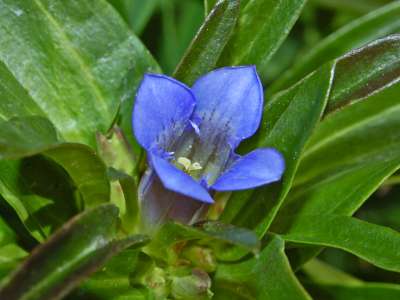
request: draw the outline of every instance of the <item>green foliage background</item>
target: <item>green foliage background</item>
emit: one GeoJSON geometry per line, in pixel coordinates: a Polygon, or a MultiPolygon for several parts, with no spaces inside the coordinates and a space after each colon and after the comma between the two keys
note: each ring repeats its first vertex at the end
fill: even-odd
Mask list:
{"type": "Polygon", "coordinates": [[[190,278],[192,268],[204,269],[210,277],[214,299],[400,299],[400,207],[398,203],[400,175],[400,1],[378,0],[204,0],[68,0],[0,0],[0,299],[168,299],[207,299],[211,294],[178,296],[177,283],[190,278]],[[279,149],[285,156],[287,168],[282,182],[269,186],[222,196],[218,203],[225,208],[210,221],[194,227],[169,222],[153,237],[144,236],[136,229],[139,216],[136,188],[145,167],[145,157],[133,137],[130,122],[135,91],[144,73],[153,72],[169,74],[190,85],[199,76],[218,66],[255,64],[265,86],[265,106],[262,126],[256,135],[242,145],[240,151],[269,146],[279,149]],[[198,257],[188,255],[190,248],[211,250],[215,263],[208,265],[198,257]],[[182,256],[189,267],[181,271],[182,256]]]}

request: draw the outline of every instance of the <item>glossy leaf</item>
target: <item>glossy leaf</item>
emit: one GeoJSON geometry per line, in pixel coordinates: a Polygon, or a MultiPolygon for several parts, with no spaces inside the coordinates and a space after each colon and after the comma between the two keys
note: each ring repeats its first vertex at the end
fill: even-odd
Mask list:
{"type": "Polygon", "coordinates": [[[0,95],[1,99],[0,114],[4,120],[17,115],[30,115],[35,114],[47,117],[55,126],[57,130],[65,140],[95,145],[95,131],[106,132],[115,118],[119,107],[130,112],[135,87],[141,79],[144,72],[157,69],[151,57],[136,37],[132,35],[123,21],[108,3],[103,0],[80,1],[16,0],[0,0],[0,7],[0,76],[1,80],[0,95]]]}
{"type": "Polygon", "coordinates": [[[282,237],[287,241],[310,245],[327,246],[337,248],[351,253],[383,269],[400,272],[400,254],[398,250],[400,246],[400,233],[386,227],[373,224],[350,217],[333,215],[322,215],[309,215],[300,222],[295,221],[296,217],[287,217],[287,220],[281,220],[283,222],[287,221],[287,227],[282,232],[282,237]]]}
{"type": "Polygon", "coordinates": [[[79,215],[67,223],[44,244],[39,246],[31,255],[3,284],[0,290],[0,298],[9,300],[24,299],[60,299],[75,287],[88,275],[101,267],[111,257],[126,247],[134,245],[139,246],[146,242],[146,238],[142,236],[135,236],[122,240],[116,240],[118,221],[118,210],[112,205],[103,205],[79,215]]]}
{"type": "Polygon", "coordinates": [[[204,4],[205,14],[207,16],[213,8],[217,2],[217,0],[204,0],[204,4]]]}
{"type": "Polygon", "coordinates": [[[219,62],[219,66],[232,65],[240,65],[255,64],[262,78],[268,63],[272,56],[283,42],[299,16],[305,2],[304,0],[264,0],[254,1],[256,0],[243,3],[238,24],[238,27],[223,53],[219,62]]]}
{"type": "MultiPolygon", "coordinates": [[[[304,215],[316,214],[321,212],[348,215],[353,214],[370,195],[379,187],[382,182],[400,167],[399,141],[400,111],[400,85],[399,83],[359,103],[355,104],[329,116],[320,124],[312,137],[304,154],[296,178],[295,187],[288,196],[288,200],[279,216],[291,215],[296,212],[298,221],[308,219],[304,215]]],[[[279,228],[279,217],[275,225],[279,228]]]]}
{"type": "Polygon", "coordinates": [[[368,96],[399,81],[400,77],[400,35],[392,35],[373,42],[338,59],[335,66],[335,77],[332,88],[332,92],[330,96],[327,111],[328,112],[368,96]]]}
{"type": "Polygon", "coordinates": [[[299,80],[304,76],[317,68],[326,62],[343,55],[347,52],[370,42],[376,39],[392,33],[398,32],[400,28],[400,22],[399,18],[400,10],[400,2],[395,1],[358,19],[341,28],[323,40],[316,46],[308,51],[303,57],[299,58],[297,63],[283,74],[270,88],[269,93],[271,94],[290,86],[299,80]]]}
{"type": "Polygon", "coordinates": [[[231,36],[239,14],[239,0],[224,0],[217,3],[217,4],[210,13],[194,38],[174,73],[174,77],[190,85],[200,76],[208,72],[214,68],[226,44],[231,36]]]}
{"type": "Polygon", "coordinates": [[[213,299],[269,299],[273,300],[288,299],[311,299],[310,297],[298,281],[291,269],[284,252],[284,244],[281,238],[274,236],[268,240],[267,244],[261,252],[259,256],[234,264],[220,264],[217,269],[214,279],[214,291],[215,295],[213,299]]]}
{"type": "Polygon", "coordinates": [[[58,140],[56,131],[52,124],[46,119],[41,117],[34,116],[30,117],[15,117],[7,121],[0,122],[0,159],[20,158],[21,157],[30,156],[55,144],[58,140]]]}
{"type": "MultiPolygon", "coordinates": [[[[239,226],[256,226],[260,219],[257,215],[259,211],[270,212],[264,218],[264,225],[258,224],[260,233],[269,226],[280,206],[283,202],[289,189],[300,158],[301,152],[315,125],[323,111],[324,106],[320,106],[320,110],[307,110],[297,105],[312,107],[312,102],[308,100],[314,97],[316,107],[323,102],[317,102],[321,97],[329,95],[329,102],[332,98],[332,108],[345,104],[361,97],[375,93],[385,87],[389,86],[398,80],[399,49],[397,36],[391,36],[372,43],[340,59],[322,67],[307,80],[302,80],[291,88],[275,95],[266,105],[264,113],[264,119],[261,129],[256,137],[246,146],[250,148],[260,146],[272,146],[280,150],[285,156],[287,166],[283,186],[279,186],[261,189],[254,193],[251,191],[235,193],[229,202],[222,216],[225,222],[237,221],[239,226]],[[252,204],[246,206],[245,212],[238,213],[247,201],[252,204]],[[315,82],[313,88],[303,88],[309,83],[315,82]],[[306,131],[303,125],[308,123],[311,127],[306,131]],[[298,90],[305,94],[302,98],[297,98],[301,95],[298,90]],[[277,128],[280,123],[287,127],[277,128]],[[295,97],[299,102],[290,100],[295,97]],[[387,66],[386,70],[379,67],[387,66]],[[311,93],[316,93],[312,97],[311,93]],[[294,110],[299,108],[299,112],[294,110]]],[[[326,165],[315,165],[319,170],[323,170],[330,163],[336,161],[337,152],[335,147],[327,147],[333,156],[328,160],[326,165]]],[[[347,148],[342,150],[347,154],[351,155],[347,148]]],[[[321,153],[321,157],[327,158],[326,154],[321,153]]],[[[326,132],[336,126],[332,125],[326,132]]],[[[296,175],[297,180],[302,175],[296,175]]],[[[353,186],[354,181],[347,186],[353,186]]],[[[314,157],[310,162],[316,161],[314,157]]],[[[249,150],[245,148],[245,152],[249,150]]]]}

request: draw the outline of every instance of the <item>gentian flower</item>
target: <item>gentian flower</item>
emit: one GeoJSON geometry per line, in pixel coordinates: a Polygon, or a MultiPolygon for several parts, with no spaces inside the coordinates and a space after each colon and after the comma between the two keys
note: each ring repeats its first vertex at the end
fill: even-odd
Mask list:
{"type": "Polygon", "coordinates": [[[189,223],[197,219],[213,201],[213,191],[233,191],[253,188],[280,180],[284,170],[284,159],[278,151],[272,148],[259,148],[242,157],[234,152],[241,141],[253,135],[259,126],[261,120],[263,105],[263,88],[254,66],[220,68],[200,77],[191,88],[180,82],[167,76],[155,74],[146,74],[139,87],[133,113],[133,127],[135,136],[138,142],[147,152],[149,168],[141,182],[139,195],[143,213],[150,222],[158,222],[170,218],[189,223]]]}

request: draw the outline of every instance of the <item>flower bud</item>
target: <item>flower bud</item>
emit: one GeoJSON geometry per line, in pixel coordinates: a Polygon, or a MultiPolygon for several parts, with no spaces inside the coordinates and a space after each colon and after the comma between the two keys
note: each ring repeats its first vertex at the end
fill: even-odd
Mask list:
{"type": "Polygon", "coordinates": [[[179,277],[173,277],[171,285],[171,294],[175,299],[180,300],[204,300],[211,299],[213,295],[210,289],[211,287],[211,280],[206,272],[198,269],[194,269],[191,275],[187,276],[179,277]]]}
{"type": "Polygon", "coordinates": [[[205,247],[197,246],[192,246],[185,248],[182,254],[182,256],[191,262],[196,267],[205,271],[209,273],[215,271],[216,267],[216,260],[211,249],[205,247]]]}

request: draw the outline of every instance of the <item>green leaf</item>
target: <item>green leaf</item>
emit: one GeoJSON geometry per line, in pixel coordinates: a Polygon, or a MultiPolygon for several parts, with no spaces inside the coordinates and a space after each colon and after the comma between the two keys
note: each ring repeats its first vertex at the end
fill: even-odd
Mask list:
{"type": "Polygon", "coordinates": [[[139,258],[137,249],[126,249],[110,259],[103,268],[91,276],[87,280],[83,282],[77,290],[71,294],[69,299],[74,300],[80,299],[85,300],[93,298],[104,300],[143,300],[148,299],[146,296],[146,291],[137,287],[132,287],[132,277],[137,268],[139,258]]]}
{"type": "Polygon", "coordinates": [[[7,275],[14,270],[15,270],[18,265],[28,254],[27,252],[14,243],[10,243],[4,246],[0,246],[0,282],[7,275]]]}
{"type": "Polygon", "coordinates": [[[0,161],[0,193],[3,197],[0,201],[6,201],[9,205],[16,213],[26,228],[35,239],[39,241],[44,241],[47,236],[56,228],[60,227],[64,222],[77,212],[77,207],[74,200],[74,189],[67,174],[62,168],[52,161],[41,156],[35,156],[18,160],[4,160],[0,161]]]}
{"type": "Polygon", "coordinates": [[[109,201],[110,195],[110,188],[105,165],[92,149],[87,146],[81,144],[65,143],[63,144],[59,144],[50,149],[43,152],[43,155],[51,159],[64,168],[71,178],[79,192],[81,193],[85,208],[89,208],[109,201]]]}
{"type": "Polygon", "coordinates": [[[125,248],[133,245],[139,246],[148,240],[142,236],[135,236],[122,240],[116,240],[118,225],[118,209],[112,205],[103,205],[87,211],[68,222],[44,244],[39,246],[23,264],[4,282],[0,291],[0,298],[9,300],[26,299],[25,300],[60,299],[75,287],[87,276],[104,265],[108,259],[125,248]]]}
{"type": "Polygon", "coordinates": [[[21,158],[19,157],[30,156],[47,148],[51,145],[56,144],[58,139],[56,131],[52,124],[45,118],[34,116],[27,117],[15,117],[7,121],[0,122],[0,159],[21,158]]]}
{"type": "MultiPolygon", "coordinates": [[[[57,172],[67,172],[81,196],[86,208],[108,202],[110,197],[110,188],[105,165],[90,147],[82,144],[66,143],[57,142],[57,135],[54,128],[50,122],[44,118],[33,116],[31,117],[16,117],[0,124],[0,158],[21,158],[41,154],[53,161],[64,169],[57,172]]],[[[35,199],[35,205],[30,204],[33,199],[28,199],[24,196],[29,188],[21,187],[21,183],[32,177],[33,168],[29,168],[29,174],[23,171],[23,162],[3,161],[3,172],[0,176],[0,191],[4,198],[14,209],[31,232],[38,230],[43,233],[47,230],[41,229],[46,222],[42,218],[34,217],[37,211],[53,204],[43,199],[35,199]],[[37,221],[32,222],[32,218],[37,221]]],[[[45,166],[50,163],[41,158],[32,158],[37,162],[36,166],[40,169],[35,177],[41,178],[42,184],[35,184],[37,190],[33,194],[34,199],[36,195],[60,197],[61,195],[50,191],[40,190],[37,187],[46,185],[50,187],[55,177],[50,175],[55,172],[45,166]]],[[[71,201],[73,197],[65,187],[61,186],[55,189],[67,192],[62,195],[63,200],[70,202],[62,205],[66,211],[72,212],[76,205],[71,201]]],[[[32,233],[37,239],[42,240],[43,236],[32,233]]],[[[62,222],[50,222],[57,227],[62,224],[62,222]]],[[[64,180],[63,185],[69,186],[68,181],[64,180]]],[[[59,175],[60,179],[56,184],[57,186],[63,176],[59,175]]],[[[29,186],[25,182],[22,186],[29,186]]],[[[65,220],[65,216],[60,219],[65,220]]]]}
{"type": "Polygon", "coordinates": [[[13,270],[14,270],[18,263],[28,254],[16,244],[16,240],[17,236],[9,226],[5,222],[0,215],[0,282],[3,277],[13,270]]]}
{"type": "Polygon", "coordinates": [[[242,7],[237,29],[222,55],[219,65],[240,65],[255,64],[262,77],[269,61],[273,55],[283,42],[299,16],[305,2],[305,0],[256,0],[248,1],[247,4],[242,3],[242,7]]]}
{"type": "Polygon", "coordinates": [[[62,137],[69,141],[84,143],[95,146],[95,131],[105,132],[111,125],[116,116],[119,106],[125,117],[122,121],[129,134],[131,125],[127,125],[135,89],[144,72],[158,70],[152,58],[137,38],[133,36],[124,22],[108,3],[103,0],[76,1],[20,0],[0,0],[0,42],[2,46],[0,50],[0,116],[5,120],[17,115],[21,116],[34,114],[46,117],[53,123],[62,137]]]}
{"type": "Polygon", "coordinates": [[[381,184],[388,177],[400,167],[400,154],[399,150],[400,142],[399,130],[400,122],[399,116],[400,112],[400,84],[398,83],[361,102],[345,108],[327,117],[319,126],[311,138],[305,151],[297,174],[294,187],[289,195],[287,200],[278,217],[274,229],[279,227],[279,217],[296,213],[299,222],[303,219],[307,221],[306,215],[323,213],[331,214],[352,215],[361,205],[381,184]]]}
{"type": "Polygon", "coordinates": [[[206,17],[208,15],[213,8],[217,2],[217,0],[204,0],[204,5],[206,17]]]}
{"type": "Polygon", "coordinates": [[[1,217],[0,215],[0,247],[3,246],[4,246],[10,243],[15,242],[16,238],[16,234],[13,231],[1,217]]]}
{"type": "Polygon", "coordinates": [[[275,147],[285,156],[286,168],[282,182],[247,192],[235,193],[228,203],[221,218],[225,222],[232,222],[240,226],[255,228],[258,235],[263,237],[284,200],[292,183],[303,148],[317,123],[325,107],[328,98],[333,75],[331,71],[332,65],[328,64],[306,78],[296,85],[273,98],[266,104],[264,112],[265,117],[259,136],[258,147],[275,147]]]}
{"type": "Polygon", "coordinates": [[[281,238],[274,236],[268,240],[267,244],[259,256],[234,264],[219,264],[214,279],[213,290],[215,293],[214,299],[269,299],[273,300],[288,299],[311,299],[298,281],[291,269],[284,252],[284,244],[281,238]]]}
{"type": "Polygon", "coordinates": [[[111,168],[110,168],[108,172],[109,177],[111,181],[111,202],[115,204],[120,210],[121,226],[124,232],[131,233],[135,232],[139,223],[140,212],[138,195],[137,188],[137,182],[130,176],[122,172],[117,171],[111,168]]]}
{"type": "Polygon", "coordinates": [[[309,50],[304,56],[299,58],[297,63],[290,69],[285,72],[269,89],[269,93],[272,94],[290,86],[307,74],[326,62],[342,55],[354,48],[359,47],[373,40],[398,31],[400,28],[400,21],[399,17],[400,11],[400,2],[395,1],[358,19],[348,24],[324,39],[315,47],[309,50]]]}
{"type": "Polygon", "coordinates": [[[303,266],[303,270],[312,281],[312,283],[308,283],[305,285],[307,289],[315,299],[333,299],[346,300],[350,299],[363,300],[374,300],[379,298],[388,299],[398,299],[400,296],[400,286],[395,284],[368,282],[364,282],[319,260],[313,259],[303,266]]]}
{"type": "Polygon", "coordinates": [[[285,240],[292,242],[310,245],[326,246],[341,249],[357,256],[383,269],[400,272],[400,254],[398,250],[400,246],[400,233],[386,227],[373,224],[350,217],[324,214],[317,215],[308,215],[299,222],[296,221],[297,216],[287,217],[287,221],[281,220],[286,223],[286,227],[279,230],[285,240]]]}
{"type": "MultiPolygon", "coordinates": [[[[233,222],[239,226],[252,227],[257,226],[258,233],[262,235],[268,228],[284,200],[291,186],[303,149],[323,111],[325,98],[329,97],[328,103],[332,102],[332,108],[339,106],[377,92],[382,89],[386,88],[398,80],[398,76],[400,57],[398,44],[400,39],[396,36],[392,36],[377,41],[322,67],[292,87],[275,95],[265,106],[263,123],[257,136],[249,141],[242,150],[249,151],[256,147],[273,146],[284,154],[286,161],[286,170],[282,184],[245,192],[235,193],[228,203],[222,216],[224,222],[233,222]],[[247,208],[240,212],[243,207],[247,208]],[[385,66],[381,70],[380,66],[385,66]],[[309,100],[314,98],[314,102],[309,100]]],[[[324,170],[331,163],[337,161],[337,148],[330,145],[323,149],[328,149],[332,155],[328,158],[323,152],[319,156],[327,162],[322,165],[315,165],[319,171],[324,170]]],[[[309,160],[310,164],[303,168],[311,171],[309,165],[316,161],[320,162],[319,158],[314,157],[309,160]]],[[[342,144],[344,156],[351,154],[344,143],[342,144]]],[[[379,170],[387,174],[396,167],[387,166],[388,168],[379,170]]],[[[349,188],[353,189],[355,180],[349,182],[349,188]]],[[[334,124],[325,131],[333,130],[338,125],[334,124]]],[[[345,199],[348,194],[344,193],[339,199],[345,199]]],[[[393,112],[392,122],[397,122],[393,112]]],[[[338,194],[341,190],[336,187],[334,189],[338,194]]],[[[353,143],[350,137],[346,143],[353,143]]],[[[352,120],[352,116],[348,113],[348,119],[352,120]]],[[[321,134],[315,140],[321,140],[321,134]]],[[[364,139],[371,139],[364,135],[364,139]]],[[[365,169],[365,174],[370,171],[365,169]]],[[[296,176],[296,181],[301,176],[296,176]]],[[[359,180],[356,184],[362,184],[359,180]]],[[[375,109],[371,108],[370,113],[375,109]]],[[[306,196],[310,197],[311,192],[306,196]]],[[[391,100],[395,101],[396,97],[391,100]]]]}
{"type": "Polygon", "coordinates": [[[201,75],[206,73],[214,68],[222,52],[232,33],[238,17],[239,11],[239,0],[224,0],[219,2],[213,9],[194,38],[174,73],[174,77],[190,85],[201,75]]]}
{"type": "Polygon", "coordinates": [[[91,148],[83,144],[65,143],[61,143],[57,141],[57,135],[54,128],[50,122],[44,118],[32,116],[33,117],[16,117],[7,122],[0,123],[0,159],[21,158],[38,154],[42,154],[51,159],[65,169],[74,182],[77,188],[82,195],[86,208],[101,203],[108,202],[110,193],[109,183],[107,177],[105,164],[102,161],[91,148]]]}
{"type": "Polygon", "coordinates": [[[335,66],[335,77],[332,88],[332,92],[330,96],[327,111],[328,112],[368,96],[398,81],[400,77],[400,35],[392,35],[373,42],[338,59],[335,66]]]}
{"type": "Polygon", "coordinates": [[[391,300],[395,300],[399,299],[400,295],[400,287],[399,285],[384,283],[366,283],[363,285],[358,286],[348,285],[344,283],[343,284],[331,285],[305,285],[309,290],[311,295],[317,297],[314,299],[325,299],[346,300],[350,299],[355,300],[373,300],[380,299],[391,300]]]}
{"type": "Polygon", "coordinates": [[[140,35],[144,29],[150,18],[152,14],[159,4],[160,0],[107,0],[114,6],[136,34],[140,35]]]}
{"type": "Polygon", "coordinates": [[[320,260],[316,259],[313,259],[308,262],[302,267],[303,272],[315,283],[323,285],[331,285],[340,284],[344,283],[348,285],[361,285],[363,282],[357,278],[338,269],[320,260]]]}
{"type": "Polygon", "coordinates": [[[165,73],[169,74],[172,73],[198,29],[201,25],[203,21],[203,8],[200,1],[194,0],[190,0],[177,2],[173,0],[174,1],[161,1],[161,25],[162,33],[159,39],[160,47],[159,61],[165,73]]]}
{"type": "Polygon", "coordinates": [[[148,248],[149,251],[162,259],[173,260],[175,257],[173,246],[179,243],[196,240],[200,240],[204,243],[213,247],[216,246],[221,246],[218,243],[234,245],[238,246],[247,253],[250,251],[257,252],[260,246],[260,243],[256,235],[251,231],[213,221],[206,221],[208,222],[199,223],[196,227],[192,227],[177,223],[172,222],[164,224],[154,237],[148,248]],[[165,256],[166,248],[168,253],[170,257],[165,256]]]}

